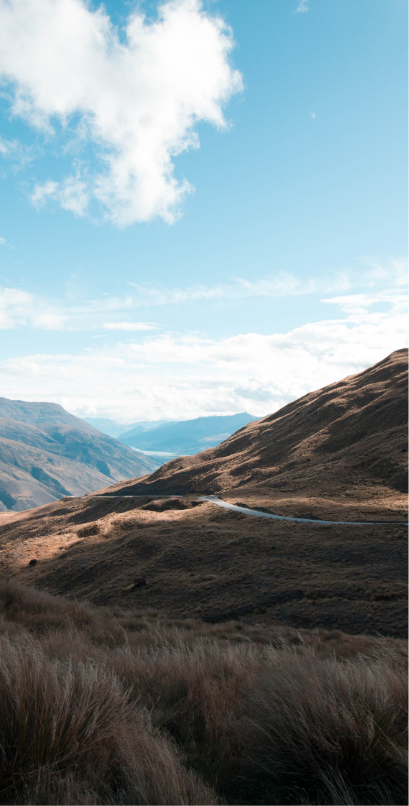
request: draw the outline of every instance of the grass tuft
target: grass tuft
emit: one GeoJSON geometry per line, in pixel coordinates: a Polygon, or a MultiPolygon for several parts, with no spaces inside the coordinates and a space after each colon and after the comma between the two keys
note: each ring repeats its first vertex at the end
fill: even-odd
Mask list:
{"type": "Polygon", "coordinates": [[[7,582],[0,585],[0,802],[6,804],[402,804],[407,802],[407,730],[406,653],[403,641],[324,632],[292,631],[278,626],[262,634],[236,621],[212,626],[193,621],[161,621],[149,613],[92,608],[7,582]]]}

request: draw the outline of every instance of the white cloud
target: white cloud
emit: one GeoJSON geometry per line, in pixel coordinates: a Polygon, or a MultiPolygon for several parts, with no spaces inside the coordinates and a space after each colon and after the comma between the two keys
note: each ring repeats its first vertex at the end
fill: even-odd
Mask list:
{"type": "Polygon", "coordinates": [[[69,317],[60,307],[51,301],[39,297],[29,292],[13,288],[0,288],[0,330],[11,329],[28,326],[48,330],[55,330],[64,329],[67,325],[69,317]]]}
{"type": "Polygon", "coordinates": [[[145,331],[155,329],[158,327],[155,323],[141,322],[110,322],[104,324],[103,328],[107,330],[137,331],[145,331]]]}
{"type": "Polygon", "coordinates": [[[34,190],[31,196],[31,201],[38,209],[48,198],[56,195],[58,190],[58,183],[51,180],[47,180],[43,185],[39,185],[35,186],[34,190]]]}
{"type": "Polygon", "coordinates": [[[6,243],[6,239],[2,237],[0,237],[0,243],[1,245],[5,245],[6,243]]]}
{"type": "Polygon", "coordinates": [[[315,119],[316,117],[316,113],[313,111],[309,111],[309,116],[311,119],[315,119]]]}
{"type": "Polygon", "coordinates": [[[388,263],[383,265],[371,258],[365,258],[363,262],[368,268],[362,275],[360,279],[360,285],[371,287],[384,283],[395,286],[408,286],[408,263],[407,258],[391,258],[388,263]]]}
{"type": "Polygon", "coordinates": [[[57,200],[62,208],[70,211],[79,216],[84,216],[90,201],[90,193],[84,180],[78,175],[68,176],[63,182],[58,183],[49,179],[41,185],[36,185],[31,195],[31,200],[35,207],[40,208],[48,199],[53,198],[57,200]]]}
{"type": "Polygon", "coordinates": [[[299,4],[297,8],[293,13],[303,13],[308,11],[308,0],[300,0],[299,4]]]}
{"type": "Polygon", "coordinates": [[[195,334],[165,334],[145,337],[140,343],[120,344],[110,349],[102,348],[89,349],[79,354],[33,355],[14,358],[0,364],[1,393],[6,397],[59,402],[71,411],[82,416],[96,414],[122,420],[161,418],[182,419],[213,413],[229,413],[246,410],[262,417],[303,394],[366,368],[407,343],[406,307],[396,295],[383,312],[373,312],[363,304],[339,319],[313,322],[283,334],[266,335],[247,333],[224,339],[207,339],[195,334]]]}
{"type": "MultiPolygon", "coordinates": [[[[0,156],[11,161],[15,164],[23,165],[30,161],[33,157],[32,150],[28,147],[15,140],[10,141],[0,137],[0,156]]],[[[1,18],[1,4],[0,6],[0,20],[1,18]]],[[[1,30],[0,32],[0,38],[1,36],[1,30]]],[[[1,74],[1,67],[0,72],[1,74]]]]}
{"type": "Polygon", "coordinates": [[[138,10],[129,15],[123,42],[102,6],[94,12],[84,0],[0,0],[0,73],[13,90],[12,112],[51,138],[73,127],[77,145],[92,143],[100,167],[93,173],[89,163],[84,170],[76,164],[72,173],[59,183],[52,178],[35,188],[32,197],[35,205],[53,197],[62,207],[83,216],[92,201],[100,203],[109,219],[122,226],[160,216],[170,222],[177,217],[183,197],[192,189],[187,180],[179,181],[174,176],[173,157],[186,150],[200,146],[195,124],[205,121],[219,128],[226,128],[222,107],[242,86],[240,73],[230,67],[229,58],[233,45],[231,32],[219,18],[204,11],[200,0],[169,0],[159,5],[157,18],[149,22],[138,10]]]}
{"type": "Polygon", "coordinates": [[[25,323],[27,312],[31,311],[33,306],[33,296],[27,292],[11,288],[0,289],[0,329],[8,329],[25,323]]]}
{"type": "Polygon", "coordinates": [[[408,298],[406,294],[400,294],[393,290],[381,291],[376,292],[345,295],[320,300],[329,304],[335,304],[344,312],[348,314],[353,318],[360,316],[366,316],[369,309],[375,305],[380,305],[387,306],[392,317],[396,311],[400,312],[406,309],[408,304],[408,298]]]}

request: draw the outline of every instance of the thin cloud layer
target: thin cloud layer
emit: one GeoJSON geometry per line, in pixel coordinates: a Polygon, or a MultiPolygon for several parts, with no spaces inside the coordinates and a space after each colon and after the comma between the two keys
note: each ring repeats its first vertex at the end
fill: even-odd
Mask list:
{"type": "MultiPolygon", "coordinates": [[[[292,274],[281,272],[256,280],[237,278],[230,283],[210,285],[192,285],[184,288],[130,284],[132,291],[120,296],[105,295],[95,299],[78,299],[73,305],[71,298],[54,299],[13,288],[0,288],[0,330],[28,327],[44,330],[74,330],[137,331],[157,329],[160,324],[153,322],[140,321],[137,312],[142,308],[188,305],[199,303],[221,303],[258,297],[275,299],[298,296],[331,295],[321,298],[321,302],[337,305],[342,311],[353,313],[363,311],[376,304],[389,306],[403,303],[406,298],[399,287],[406,286],[407,262],[402,259],[390,259],[386,265],[365,261],[364,269],[329,273],[326,277],[309,277],[302,279],[292,274]]],[[[0,245],[6,241],[0,237],[0,245]]]]}
{"type": "Polygon", "coordinates": [[[133,331],[145,331],[155,329],[158,327],[155,323],[143,322],[110,322],[103,325],[103,329],[108,330],[133,331]]]}
{"type": "Polygon", "coordinates": [[[204,12],[200,0],[169,0],[159,6],[157,18],[149,22],[139,11],[129,15],[123,40],[102,7],[94,11],[82,0],[0,0],[0,72],[10,97],[12,113],[46,134],[49,139],[71,133],[71,153],[75,136],[76,154],[71,173],[61,180],[51,177],[32,192],[33,204],[40,205],[51,199],[80,217],[99,203],[109,219],[121,227],[158,216],[171,223],[178,215],[183,197],[192,189],[187,180],[179,181],[174,176],[173,158],[179,153],[199,146],[196,123],[205,121],[219,128],[226,128],[222,107],[242,86],[241,75],[230,66],[229,57],[233,44],[231,32],[219,17],[204,12]],[[93,145],[97,164],[78,161],[78,155],[89,144],[93,145]]]}
{"type": "Polygon", "coordinates": [[[396,298],[385,312],[371,312],[369,299],[367,309],[361,307],[337,319],[310,323],[283,334],[266,335],[247,333],[224,339],[207,339],[194,334],[163,334],[145,337],[138,343],[118,344],[110,349],[89,348],[79,354],[35,355],[13,358],[0,364],[1,393],[7,397],[58,402],[77,415],[109,416],[126,421],[141,419],[185,419],[213,413],[224,414],[245,410],[262,417],[303,394],[366,368],[407,343],[406,306],[396,298]]]}
{"type": "Polygon", "coordinates": [[[279,272],[258,280],[249,280],[245,278],[236,278],[232,283],[221,283],[209,286],[199,284],[183,288],[157,287],[151,287],[135,283],[129,283],[138,292],[134,303],[139,306],[157,306],[175,304],[187,304],[199,301],[235,300],[245,299],[255,297],[265,297],[276,298],[307,295],[315,293],[332,293],[336,290],[346,292],[351,288],[351,283],[346,272],[329,275],[325,278],[312,277],[301,279],[292,274],[285,272],[279,272]]]}

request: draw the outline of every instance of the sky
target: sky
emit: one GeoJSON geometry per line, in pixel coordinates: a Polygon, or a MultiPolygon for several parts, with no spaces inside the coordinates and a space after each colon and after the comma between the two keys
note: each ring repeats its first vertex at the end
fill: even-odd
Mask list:
{"type": "Polygon", "coordinates": [[[407,0],[169,0],[89,2],[82,0],[0,0],[0,395],[8,398],[59,403],[78,416],[108,417],[126,423],[140,420],[181,419],[243,411],[263,417],[305,393],[365,369],[406,344],[407,200],[407,0]]]}

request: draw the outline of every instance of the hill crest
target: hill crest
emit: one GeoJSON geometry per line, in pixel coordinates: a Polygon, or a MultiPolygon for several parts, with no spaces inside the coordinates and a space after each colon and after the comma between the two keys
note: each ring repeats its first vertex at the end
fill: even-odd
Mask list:
{"type": "Polygon", "coordinates": [[[250,494],[267,497],[284,488],[321,491],[341,490],[352,485],[379,484],[402,493],[407,491],[407,350],[398,350],[363,372],[349,376],[324,388],[307,394],[276,412],[241,428],[219,445],[194,456],[184,456],[169,462],[143,480],[136,479],[111,488],[111,494],[154,494],[231,493],[238,488],[250,494]]]}

